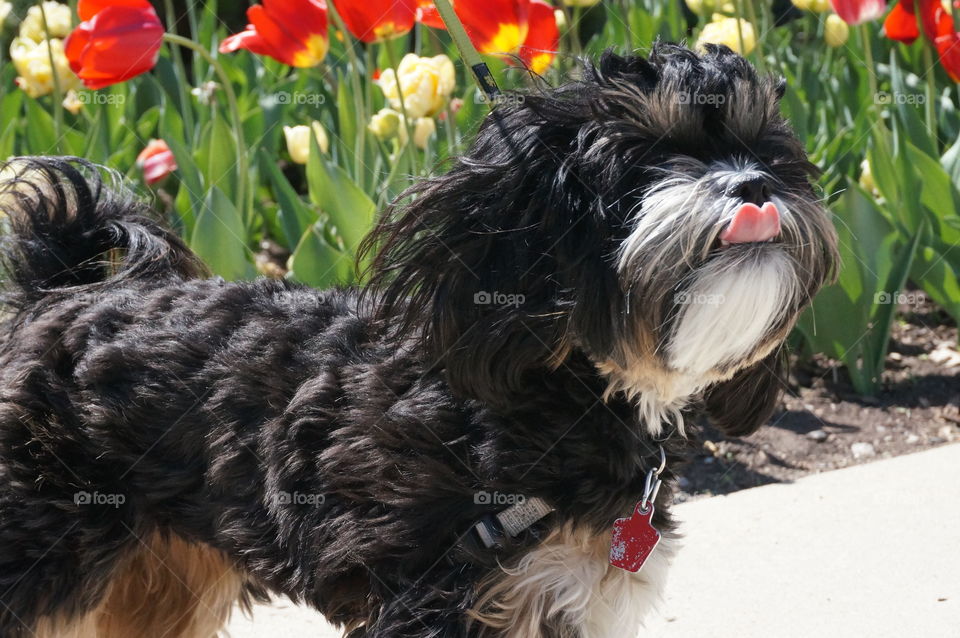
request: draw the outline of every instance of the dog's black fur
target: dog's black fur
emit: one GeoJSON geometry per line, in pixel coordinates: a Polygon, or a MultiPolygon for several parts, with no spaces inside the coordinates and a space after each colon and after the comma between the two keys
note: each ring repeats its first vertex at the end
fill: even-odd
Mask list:
{"type": "MultiPolygon", "coordinates": [[[[755,135],[730,136],[709,111],[701,131],[681,131],[655,139],[629,121],[630,90],[644,92],[665,81],[724,93],[767,86],[740,57],[720,48],[704,56],[662,44],[647,58],[606,55],[581,83],[525,95],[523,102],[501,107],[486,121],[473,148],[447,174],[418,184],[368,241],[368,251],[381,246],[369,294],[350,289],[320,291],[280,281],[232,283],[202,277],[204,268],[176,236],[154,222],[145,206],[103,185],[96,169],[77,159],[25,159],[10,166],[23,176],[0,195],[7,216],[3,249],[8,283],[0,362],[0,636],[26,635],[42,615],[81,613],[97,604],[120,558],[155,530],[222,549],[250,578],[249,593],[275,592],[315,606],[332,621],[356,627],[355,636],[455,638],[470,635],[463,613],[475,603],[477,583],[537,543],[545,532],[569,521],[601,533],[634,508],[662,442],[672,469],[686,446],[679,436],[653,441],[622,393],[600,401],[608,385],[593,361],[616,351],[626,304],[610,260],[628,230],[626,194],[653,178],[644,170],[672,152],[711,157],[740,147],[782,168],[787,182],[808,184],[803,151],[779,117],[755,124],[755,135]],[[500,551],[479,550],[467,534],[474,521],[501,508],[474,502],[479,490],[542,497],[557,510],[500,551]],[[523,294],[525,303],[509,308],[475,305],[472,296],[481,291],[523,294]],[[123,504],[77,504],[80,492],[123,496],[123,504]],[[322,502],[285,499],[281,495],[321,495],[322,502]]],[[[705,403],[718,423],[738,435],[754,430],[768,418],[777,400],[778,351],[710,390],[705,403]]],[[[669,480],[657,499],[656,524],[664,533],[672,529],[669,480]]],[[[570,636],[574,630],[557,618],[543,620],[543,636],[570,636]]],[[[635,300],[634,311],[653,310],[661,300],[635,300]]],[[[806,281],[812,293],[827,275],[826,268],[806,281]]]]}

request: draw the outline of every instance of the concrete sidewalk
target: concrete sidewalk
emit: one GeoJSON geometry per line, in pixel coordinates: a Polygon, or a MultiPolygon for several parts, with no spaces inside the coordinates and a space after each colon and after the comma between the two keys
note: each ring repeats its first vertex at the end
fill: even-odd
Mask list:
{"type": "MultiPolygon", "coordinates": [[[[804,478],[792,484],[776,484],[682,504],[674,509],[686,539],[672,570],[665,601],[641,635],[669,638],[807,638],[812,636],[960,638],[960,443],[905,456],[804,478]]],[[[332,638],[338,635],[315,613],[280,601],[275,606],[257,608],[253,621],[238,616],[229,627],[232,638],[332,638]]]]}

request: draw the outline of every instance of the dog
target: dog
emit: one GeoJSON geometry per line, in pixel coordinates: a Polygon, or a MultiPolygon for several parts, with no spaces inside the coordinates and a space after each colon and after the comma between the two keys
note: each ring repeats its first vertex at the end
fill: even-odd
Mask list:
{"type": "Polygon", "coordinates": [[[701,411],[729,435],[747,435],[768,420],[777,404],[785,363],[784,342],[799,313],[836,270],[835,230],[810,181],[817,171],[778,110],[785,83],[758,75],[748,62],[723,46],[699,51],[657,43],[646,57],[606,53],[570,83],[512,94],[486,117],[471,148],[444,174],[417,182],[388,209],[362,247],[369,270],[364,287],[315,290],[284,281],[227,282],[210,276],[181,240],[103,170],[77,158],[20,158],[8,163],[1,191],[5,285],[0,364],[0,636],[209,637],[217,633],[234,605],[281,594],[317,609],[352,638],[600,638],[633,636],[661,590],[679,535],[669,511],[674,473],[687,451],[693,413],[701,411]]]}

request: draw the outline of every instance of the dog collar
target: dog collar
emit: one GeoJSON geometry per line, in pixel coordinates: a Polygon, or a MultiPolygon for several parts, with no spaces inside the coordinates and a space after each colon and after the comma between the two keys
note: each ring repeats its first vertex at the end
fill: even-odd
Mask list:
{"type": "Polygon", "coordinates": [[[474,525],[473,529],[483,546],[488,549],[502,547],[504,536],[514,538],[556,509],[539,497],[532,497],[515,504],[494,515],[486,515],[474,525]]]}

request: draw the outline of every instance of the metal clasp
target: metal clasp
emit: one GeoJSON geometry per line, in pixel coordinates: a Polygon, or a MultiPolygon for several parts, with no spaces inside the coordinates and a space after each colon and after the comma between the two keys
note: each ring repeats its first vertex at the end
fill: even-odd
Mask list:
{"type": "Polygon", "coordinates": [[[655,468],[651,468],[646,475],[644,490],[640,509],[641,513],[646,513],[651,502],[655,501],[662,483],[660,476],[666,467],[666,458],[664,449],[660,445],[660,465],[655,468]]]}

